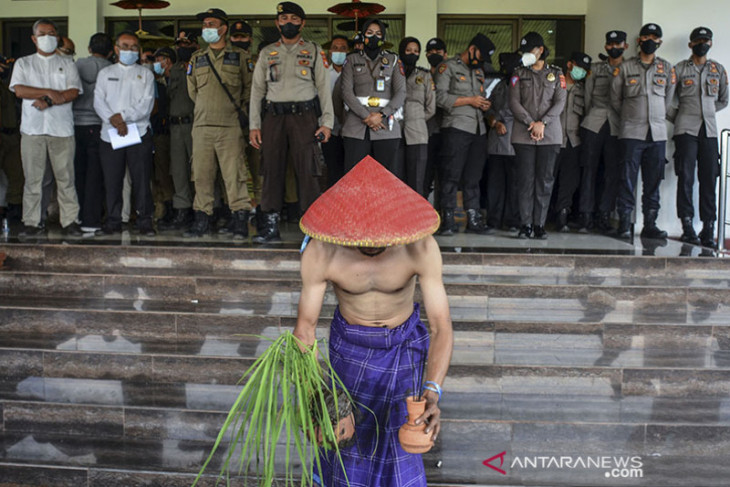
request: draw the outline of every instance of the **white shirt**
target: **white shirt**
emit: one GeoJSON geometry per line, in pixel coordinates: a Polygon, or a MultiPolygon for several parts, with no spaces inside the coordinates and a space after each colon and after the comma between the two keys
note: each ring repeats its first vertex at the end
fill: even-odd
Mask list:
{"type": "MultiPolygon", "coordinates": [[[[62,91],[70,89],[77,89],[82,93],[82,86],[78,71],[72,60],[56,54],[46,57],[37,53],[18,59],[15,64],[9,88],[15,93],[15,86],[20,85],[29,87],[62,91]]],[[[72,103],[66,103],[52,106],[44,110],[39,110],[31,105],[36,101],[32,99],[22,99],[21,133],[27,135],[45,135],[61,137],[74,136],[74,128],[72,103]]]]}
{"type": "Polygon", "coordinates": [[[116,63],[101,70],[98,75],[94,92],[94,109],[102,120],[101,139],[106,142],[110,142],[109,129],[113,128],[109,120],[114,115],[119,113],[127,125],[136,124],[140,136],[144,136],[150,126],[150,115],[153,109],[155,96],[154,77],[151,71],[137,64],[127,66],[120,63],[116,63]]]}

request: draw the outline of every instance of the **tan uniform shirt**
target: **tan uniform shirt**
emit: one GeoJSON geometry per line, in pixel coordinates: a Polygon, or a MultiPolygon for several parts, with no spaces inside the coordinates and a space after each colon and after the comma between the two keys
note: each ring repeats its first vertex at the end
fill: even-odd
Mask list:
{"type": "Polygon", "coordinates": [[[187,82],[190,99],[195,103],[194,116],[194,126],[222,126],[227,127],[239,125],[237,111],[213,73],[211,67],[212,63],[237,104],[245,111],[251,88],[251,74],[247,66],[248,52],[228,43],[225,48],[216,53],[209,47],[195,52],[192,57],[187,72],[187,82]]]}
{"type": "Polygon", "coordinates": [[[326,55],[316,43],[301,40],[295,44],[287,45],[280,41],[262,48],[254,70],[250,104],[250,129],[261,129],[261,110],[263,100],[278,103],[311,101],[318,96],[322,112],[320,124],[331,129],[334,123],[331,86],[326,55]]]}
{"type": "Polygon", "coordinates": [[[563,132],[560,120],[560,116],[565,106],[567,95],[565,79],[560,68],[546,64],[542,70],[537,71],[532,68],[520,68],[515,71],[510,81],[509,99],[510,107],[514,117],[514,127],[512,133],[512,143],[535,145],[561,145],[563,140],[563,132]],[[528,127],[533,121],[541,121],[545,122],[544,138],[540,141],[532,140],[528,127]]]}
{"type": "Polygon", "coordinates": [[[435,115],[436,105],[435,86],[429,71],[421,68],[416,68],[406,80],[406,100],[404,112],[404,136],[407,145],[427,144],[429,136],[427,122],[430,119],[435,115]]]}
{"type": "Polygon", "coordinates": [[[460,55],[445,61],[437,69],[435,78],[436,86],[437,106],[443,110],[443,116],[441,128],[454,128],[474,134],[486,134],[486,128],[484,114],[481,110],[470,105],[465,105],[457,107],[453,106],[457,99],[461,97],[484,96],[485,91],[483,86],[485,78],[482,68],[471,69],[461,61],[460,55]]]}
{"type": "Polygon", "coordinates": [[[341,74],[342,97],[349,111],[345,115],[342,131],[342,136],[364,140],[368,126],[362,121],[372,112],[382,112],[385,116],[383,123],[387,129],[370,132],[370,140],[387,140],[401,137],[401,128],[398,120],[393,119],[392,127],[389,127],[389,117],[395,113],[404,106],[406,99],[406,86],[405,77],[398,63],[398,56],[391,52],[382,51],[373,61],[361,51],[349,54],[341,74]],[[376,100],[388,100],[385,106],[367,106],[360,100],[364,98],[371,98],[374,105],[376,100]]]}
{"type": "Polygon", "coordinates": [[[187,78],[186,73],[187,67],[187,63],[176,63],[170,70],[170,75],[167,81],[168,85],[168,95],[170,103],[169,110],[170,117],[181,117],[188,116],[192,117],[195,105],[189,95],[187,87],[187,78]]]}
{"type": "Polygon", "coordinates": [[[585,100],[586,114],[581,125],[584,128],[594,133],[599,133],[606,121],[610,123],[610,132],[612,136],[618,136],[619,130],[619,115],[612,107],[610,101],[610,89],[611,81],[613,77],[612,73],[615,68],[606,61],[593,63],[590,74],[585,80],[585,100]]]}
{"type": "Polygon", "coordinates": [[[674,100],[678,105],[673,103],[667,114],[667,119],[675,124],[674,135],[689,134],[697,137],[704,122],[708,138],[716,138],[718,134],[716,119],[716,112],[726,108],[728,104],[728,77],[726,69],[714,60],[709,60],[702,66],[695,65],[691,59],[682,61],[675,67],[677,78],[677,83],[674,100]]]}
{"type": "Polygon", "coordinates": [[[650,131],[654,142],[667,140],[666,114],[674,94],[676,83],[676,73],[671,64],[662,58],[655,56],[653,63],[647,66],[643,64],[638,56],[624,61],[620,67],[614,68],[611,86],[611,103],[615,110],[620,113],[620,126],[619,139],[628,139],[646,140],[650,131]]]}
{"type": "Polygon", "coordinates": [[[561,115],[561,123],[563,130],[563,136],[562,147],[566,147],[569,140],[572,147],[577,147],[582,143],[579,134],[580,125],[585,112],[585,86],[583,81],[579,81],[572,84],[567,84],[567,95],[565,108],[561,115]]]}

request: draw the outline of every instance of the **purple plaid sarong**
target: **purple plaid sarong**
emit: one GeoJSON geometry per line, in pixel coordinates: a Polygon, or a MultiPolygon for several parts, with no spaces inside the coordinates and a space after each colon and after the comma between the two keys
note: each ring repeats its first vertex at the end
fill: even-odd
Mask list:
{"type": "Polygon", "coordinates": [[[347,388],[359,409],[354,444],[340,451],[347,474],[347,481],[340,464],[333,452],[321,453],[322,470],[319,476],[322,487],[344,487],[348,485],[352,487],[426,487],[427,483],[421,454],[409,454],[400,447],[397,430],[407,421],[406,397],[418,392],[413,389],[421,387],[422,364],[426,360],[429,344],[429,332],[420,319],[419,305],[416,303],[412,314],[406,322],[391,329],[348,324],[336,308],[331,326],[329,350],[330,360],[334,369],[347,388]]]}

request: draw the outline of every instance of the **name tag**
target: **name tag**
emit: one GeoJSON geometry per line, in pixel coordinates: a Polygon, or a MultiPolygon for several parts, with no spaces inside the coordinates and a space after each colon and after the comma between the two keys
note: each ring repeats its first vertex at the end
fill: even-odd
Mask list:
{"type": "Polygon", "coordinates": [[[376,91],[379,92],[384,92],[385,90],[385,78],[381,77],[376,80],[376,91]]]}
{"type": "Polygon", "coordinates": [[[108,78],[108,81],[119,81],[119,78],[108,78]]]}
{"type": "Polygon", "coordinates": [[[223,64],[226,65],[240,66],[240,53],[234,52],[226,52],[224,55],[223,64]]]}

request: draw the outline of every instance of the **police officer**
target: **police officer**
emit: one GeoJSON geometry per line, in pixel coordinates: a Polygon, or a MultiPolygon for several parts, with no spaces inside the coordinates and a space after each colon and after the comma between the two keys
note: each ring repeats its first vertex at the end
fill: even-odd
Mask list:
{"type": "Polygon", "coordinates": [[[563,136],[560,115],[564,108],[566,100],[566,81],[561,69],[546,63],[549,52],[542,37],[537,32],[529,32],[519,41],[523,67],[516,69],[510,81],[510,105],[514,118],[514,125],[511,139],[516,153],[517,181],[521,227],[517,237],[524,239],[530,238],[543,239],[548,238],[544,226],[550,201],[554,180],[554,169],[563,136]]]}
{"type": "MultiPolygon", "coordinates": [[[[557,225],[559,231],[564,232],[568,231],[567,221],[573,202],[573,195],[578,188],[581,176],[581,139],[579,133],[580,125],[585,112],[585,80],[591,69],[591,57],[581,52],[573,52],[567,64],[567,72],[565,76],[567,87],[566,105],[561,116],[561,124],[563,131],[563,137],[561,149],[557,162],[558,176],[558,189],[555,208],[558,210],[557,225]]],[[[582,230],[587,227],[584,223],[582,230]]]]}
{"type": "Polygon", "coordinates": [[[191,229],[183,234],[188,237],[200,237],[210,232],[209,224],[213,211],[216,174],[219,168],[225,186],[233,221],[232,230],[234,238],[246,238],[248,234],[248,220],[251,204],[246,185],[247,171],[244,150],[245,146],[238,109],[246,111],[245,101],[250,96],[251,74],[247,65],[248,52],[225,41],[228,28],[228,15],[222,10],[213,8],[197,15],[203,26],[202,37],[209,44],[207,49],[198,51],[192,56],[188,70],[188,92],[195,105],[192,135],[194,141],[192,171],[196,194],[194,202],[195,220],[191,229]]]}
{"type": "MultiPolygon", "coordinates": [[[[440,190],[438,181],[439,163],[442,144],[442,140],[440,129],[443,116],[442,109],[437,106],[436,114],[431,118],[427,122],[429,132],[428,153],[428,160],[425,181],[425,185],[429,193],[433,188],[433,201],[435,209],[440,210],[440,190]]],[[[435,78],[438,66],[448,59],[447,47],[444,41],[440,38],[434,37],[427,42],[426,47],[426,53],[431,75],[435,78]]]]}
{"type": "Polygon", "coordinates": [[[481,220],[479,184],[486,159],[486,129],[484,114],[491,106],[491,102],[485,98],[483,65],[484,59],[492,55],[495,47],[491,40],[482,34],[477,34],[470,42],[466,50],[458,56],[447,60],[438,67],[436,77],[437,105],[444,110],[441,130],[443,141],[441,161],[442,169],[440,173],[442,221],[440,235],[452,235],[457,228],[454,221],[457,189],[462,184],[467,220],[466,232],[484,234],[488,231],[481,220]]]}
{"type": "Polygon", "coordinates": [[[402,165],[398,156],[401,136],[400,122],[406,97],[406,86],[404,72],[398,63],[397,54],[381,49],[386,39],[386,26],[380,19],[370,19],[363,24],[362,29],[364,48],[349,55],[341,75],[342,97],[348,109],[343,122],[342,132],[345,154],[345,171],[348,171],[369,154],[397,176],[403,179],[402,165]]]}
{"type": "Polygon", "coordinates": [[[301,210],[305,211],[319,195],[317,156],[317,141],[325,143],[329,140],[334,120],[331,89],[328,70],[329,63],[323,50],[315,43],[302,39],[301,32],[306,22],[305,11],[294,2],[282,2],[277,5],[276,25],[281,34],[281,40],[262,49],[254,73],[250,105],[251,121],[250,139],[253,146],[261,149],[264,174],[261,207],[263,212],[258,236],[253,241],[260,243],[280,240],[279,227],[279,214],[283,205],[287,155],[292,159],[298,183],[301,210]]]}
{"type": "Polygon", "coordinates": [[[428,192],[425,185],[426,169],[428,158],[428,134],[427,121],[434,116],[436,108],[435,85],[429,71],[416,66],[421,50],[420,42],[415,37],[406,37],[401,42],[399,48],[399,55],[404,68],[406,79],[406,89],[407,95],[404,110],[404,117],[403,130],[405,142],[405,171],[407,184],[414,190],[426,198],[428,192]]]}
{"type": "Polygon", "coordinates": [[[611,233],[615,231],[610,222],[610,213],[614,210],[618,186],[620,161],[618,137],[619,131],[619,116],[610,104],[610,85],[614,69],[622,63],[624,51],[628,46],[626,33],[619,30],[613,30],[606,33],[605,46],[606,55],[600,56],[602,60],[592,64],[590,76],[585,80],[585,100],[586,114],[581,125],[581,136],[583,147],[581,156],[583,171],[581,176],[579,209],[581,213],[578,222],[581,231],[590,229],[593,222],[592,214],[594,210],[598,188],[602,188],[598,209],[598,216],[595,226],[600,232],[611,233]],[[603,161],[603,181],[597,181],[598,168],[603,161]]]}
{"type": "Polygon", "coordinates": [[[611,103],[615,110],[620,113],[620,131],[619,138],[622,144],[623,166],[619,187],[617,206],[620,220],[618,232],[619,238],[631,238],[631,215],[635,207],[635,187],[640,166],[642,174],[643,186],[642,207],[644,215],[644,224],[641,234],[643,238],[665,239],[667,234],[656,226],[660,200],[659,187],[664,174],[667,132],[665,117],[675,91],[676,74],[672,64],[654,54],[661,44],[662,30],[660,26],[650,22],[641,28],[638,40],[641,52],[614,69],[611,85],[611,103]]]}
{"type": "Polygon", "coordinates": [[[724,67],[706,56],[712,45],[713,32],[707,27],[697,27],[691,32],[689,46],[692,51],[690,58],[679,62],[676,67],[677,83],[675,95],[679,106],[673,105],[668,112],[668,119],[674,123],[675,159],[675,169],[678,176],[677,197],[677,212],[683,227],[682,241],[714,247],[714,223],[716,219],[716,179],[718,175],[718,150],[716,112],[728,106],[728,76],[724,67]],[[703,223],[703,227],[698,238],[693,227],[694,208],[693,203],[693,192],[695,165],[698,173],[700,202],[700,217],[703,223]]]}
{"type": "Polygon", "coordinates": [[[167,80],[168,70],[176,60],[176,55],[173,49],[166,46],[157,50],[154,54],[153,71],[155,75],[156,96],[154,109],[150,119],[153,135],[154,159],[152,184],[153,196],[157,215],[164,211],[161,217],[157,221],[158,229],[171,226],[174,218],[173,206],[174,184],[170,174],[170,124],[169,119],[170,107],[167,80]]]}

